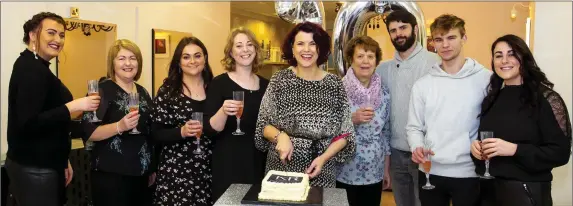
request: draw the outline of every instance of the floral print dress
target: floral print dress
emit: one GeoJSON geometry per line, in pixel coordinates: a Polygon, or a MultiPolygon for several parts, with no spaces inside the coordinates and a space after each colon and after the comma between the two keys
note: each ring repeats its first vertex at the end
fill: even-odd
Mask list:
{"type": "MultiPolygon", "coordinates": [[[[153,136],[161,146],[161,153],[159,157],[158,169],[156,182],[157,186],[153,203],[155,205],[168,206],[213,205],[211,194],[212,175],[211,168],[212,144],[210,138],[203,132],[199,145],[204,153],[199,155],[192,152],[198,147],[198,145],[195,137],[182,138],[181,133],[181,126],[190,120],[193,112],[203,112],[204,100],[198,101],[181,94],[170,95],[168,86],[163,85],[154,99],[155,107],[152,114],[153,136]]],[[[204,131],[209,118],[203,117],[204,131]]]]}
{"type": "Polygon", "coordinates": [[[356,143],[356,156],[342,166],[337,177],[337,181],[350,185],[369,185],[381,182],[383,179],[385,169],[390,169],[384,167],[385,156],[390,155],[390,100],[389,89],[383,84],[377,74],[373,75],[370,85],[378,88],[365,88],[359,83],[350,68],[344,80],[346,90],[348,94],[352,113],[356,112],[359,108],[365,106],[364,104],[374,105],[374,118],[369,122],[355,125],[356,143]]]}

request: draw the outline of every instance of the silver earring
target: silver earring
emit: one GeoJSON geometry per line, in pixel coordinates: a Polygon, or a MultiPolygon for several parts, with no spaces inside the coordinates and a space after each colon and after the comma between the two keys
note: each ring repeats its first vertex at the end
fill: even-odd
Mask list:
{"type": "Polygon", "coordinates": [[[36,60],[37,59],[38,59],[36,51],[36,48],[34,44],[33,46],[32,50],[33,48],[33,52],[36,60]]]}

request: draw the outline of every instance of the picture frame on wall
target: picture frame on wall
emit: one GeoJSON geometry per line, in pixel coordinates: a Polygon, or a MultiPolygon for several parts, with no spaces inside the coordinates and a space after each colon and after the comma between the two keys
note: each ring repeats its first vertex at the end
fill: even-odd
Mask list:
{"type": "Polygon", "coordinates": [[[154,49],[153,47],[154,55],[157,58],[169,58],[170,56],[170,39],[168,34],[155,33],[154,44],[154,49]]]}

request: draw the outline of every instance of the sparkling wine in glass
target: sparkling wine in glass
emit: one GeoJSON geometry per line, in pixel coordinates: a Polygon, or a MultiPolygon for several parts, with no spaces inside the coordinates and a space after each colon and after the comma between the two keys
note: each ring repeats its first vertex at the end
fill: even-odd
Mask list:
{"type": "MultiPolygon", "coordinates": [[[[99,96],[99,81],[97,80],[89,80],[88,83],[88,96],[99,96]]],[[[95,110],[93,112],[93,116],[90,122],[101,122],[101,120],[97,118],[97,114],[95,110]]]]}
{"type": "MultiPolygon", "coordinates": [[[[202,131],[201,129],[200,131],[196,133],[197,144],[197,148],[192,152],[197,155],[203,154],[203,150],[201,150],[200,139],[201,139],[202,131]]],[[[200,125],[203,125],[203,113],[201,112],[196,112],[192,113],[192,120],[198,121],[200,125]]]]}
{"type": "MultiPolygon", "coordinates": [[[[479,177],[485,179],[494,179],[494,176],[491,176],[489,172],[489,157],[488,159],[486,155],[483,155],[485,160],[485,167],[486,169],[484,175],[479,177]]],[[[492,131],[481,131],[480,134],[480,142],[488,138],[493,138],[494,134],[492,131]]],[[[483,149],[482,152],[483,154],[483,149]]]]}
{"type": "MultiPolygon", "coordinates": [[[[138,93],[130,93],[129,98],[128,104],[130,113],[131,112],[138,111],[139,109],[139,97],[138,93]]],[[[128,133],[131,134],[139,134],[141,133],[137,130],[137,126],[136,126],[128,133]]]]}
{"type": "Polygon", "coordinates": [[[237,128],[235,132],[233,132],[233,135],[244,135],[245,133],[240,130],[240,119],[243,113],[244,105],[244,91],[233,91],[233,100],[242,102],[241,103],[241,104],[238,111],[237,110],[236,118],[237,124],[237,128]]]}
{"type": "Polygon", "coordinates": [[[426,160],[422,165],[425,175],[426,179],[426,183],[423,187],[422,185],[422,189],[429,190],[433,189],[436,187],[430,183],[429,177],[432,164],[431,160],[431,156],[432,156],[430,151],[432,147],[432,143],[431,141],[426,139],[425,143],[424,144],[424,152],[425,160],[426,160]]]}

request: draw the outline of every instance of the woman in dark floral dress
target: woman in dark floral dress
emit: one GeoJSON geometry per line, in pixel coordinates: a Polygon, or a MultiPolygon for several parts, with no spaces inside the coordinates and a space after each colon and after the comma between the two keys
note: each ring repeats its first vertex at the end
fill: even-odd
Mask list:
{"type": "MultiPolygon", "coordinates": [[[[195,37],[185,37],[178,43],[172,60],[170,64],[168,76],[159,90],[157,95],[154,99],[155,108],[152,114],[153,137],[162,145],[157,175],[157,186],[154,199],[154,205],[176,206],[193,205],[214,205],[211,196],[211,171],[210,160],[212,152],[211,141],[204,133],[201,138],[200,147],[204,154],[194,154],[193,150],[197,149],[196,133],[203,130],[202,126],[196,121],[191,120],[192,112],[203,112],[203,107],[206,97],[205,91],[206,87],[213,77],[208,61],[207,51],[203,43],[195,37]]],[[[204,118],[204,124],[208,119],[204,118]]]]}

